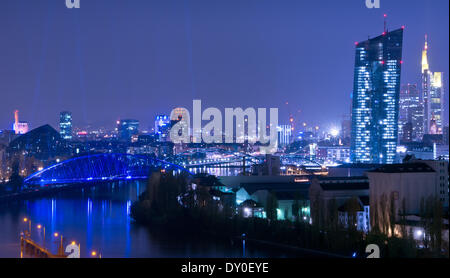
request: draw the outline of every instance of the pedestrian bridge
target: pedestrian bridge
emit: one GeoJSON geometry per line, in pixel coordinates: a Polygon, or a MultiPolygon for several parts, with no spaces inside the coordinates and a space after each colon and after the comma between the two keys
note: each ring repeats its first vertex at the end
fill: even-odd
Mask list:
{"type": "Polygon", "coordinates": [[[33,174],[23,180],[25,185],[36,185],[45,186],[59,184],[67,184],[106,181],[127,180],[146,179],[152,170],[159,170],[172,171],[175,173],[183,173],[192,174],[187,170],[180,166],[148,156],[142,155],[118,154],[96,154],[77,157],[66,160],[51,166],[33,174]]]}

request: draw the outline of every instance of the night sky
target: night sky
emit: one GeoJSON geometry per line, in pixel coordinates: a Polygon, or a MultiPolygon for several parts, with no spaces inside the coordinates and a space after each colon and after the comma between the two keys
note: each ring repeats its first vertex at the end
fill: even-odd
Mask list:
{"type": "MultiPolygon", "coordinates": [[[[171,109],[177,106],[183,106],[191,110],[193,98],[201,99],[204,107],[280,107],[280,123],[287,122],[289,111],[302,121],[327,128],[340,123],[343,114],[349,114],[351,93],[353,86],[354,42],[377,36],[383,32],[383,13],[388,14],[388,26],[391,30],[406,26],[404,37],[402,83],[420,83],[420,60],[426,32],[429,37],[429,56],[431,71],[445,71],[445,93],[448,94],[449,58],[449,0],[381,0],[381,9],[366,9],[364,0],[128,0],[81,0],[81,9],[68,10],[65,6],[65,0],[0,0],[0,129],[11,128],[14,110],[19,108],[21,119],[31,123],[32,128],[47,123],[57,127],[61,110],[72,110],[75,127],[88,125],[112,127],[118,118],[139,118],[143,128],[149,128],[157,114],[169,114],[171,109]]],[[[445,106],[448,112],[448,96],[445,106]]]]}

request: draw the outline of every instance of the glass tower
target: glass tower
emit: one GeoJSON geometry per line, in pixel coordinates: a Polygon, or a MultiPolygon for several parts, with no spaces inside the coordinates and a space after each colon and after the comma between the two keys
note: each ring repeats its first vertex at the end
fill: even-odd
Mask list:
{"type": "Polygon", "coordinates": [[[60,134],[61,138],[67,140],[71,140],[72,138],[72,114],[69,112],[65,111],[60,113],[60,134]]]}
{"type": "Polygon", "coordinates": [[[411,139],[415,141],[421,141],[423,137],[423,127],[424,115],[423,100],[421,99],[421,95],[418,89],[416,84],[406,84],[408,85],[403,85],[400,91],[399,123],[399,137],[401,141],[403,134],[403,128],[409,124],[411,124],[411,139]]]}
{"type": "Polygon", "coordinates": [[[443,107],[444,103],[443,77],[443,72],[434,72],[432,75],[431,86],[428,105],[429,117],[430,121],[429,134],[443,134],[443,127],[444,111],[443,107]]]}
{"type": "Polygon", "coordinates": [[[402,58],[403,28],[389,32],[385,32],[380,36],[356,44],[356,51],[354,77],[354,84],[352,104],[352,127],[351,150],[351,159],[353,163],[377,163],[390,164],[395,162],[398,134],[399,102],[400,81],[402,58]]]}
{"type": "Polygon", "coordinates": [[[425,45],[422,54],[422,88],[424,107],[424,117],[423,128],[425,134],[443,134],[444,106],[444,99],[443,76],[443,72],[431,72],[428,60],[428,38],[426,34],[425,39],[425,45]]]}

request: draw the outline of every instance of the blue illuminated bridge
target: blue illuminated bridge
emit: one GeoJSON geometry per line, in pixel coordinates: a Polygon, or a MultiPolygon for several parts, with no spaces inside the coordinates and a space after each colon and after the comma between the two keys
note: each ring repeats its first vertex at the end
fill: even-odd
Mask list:
{"type": "Polygon", "coordinates": [[[24,185],[39,185],[43,186],[59,184],[68,184],[92,182],[107,181],[127,180],[146,179],[152,170],[158,170],[162,169],[176,173],[183,173],[192,174],[187,170],[180,166],[148,156],[142,155],[116,154],[96,154],[90,155],[82,156],[63,161],[35,173],[24,179],[24,185]]]}

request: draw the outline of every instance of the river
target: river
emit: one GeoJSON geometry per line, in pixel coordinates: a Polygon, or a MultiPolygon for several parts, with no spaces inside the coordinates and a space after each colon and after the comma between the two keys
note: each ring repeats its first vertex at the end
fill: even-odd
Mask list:
{"type": "MultiPolygon", "coordinates": [[[[55,238],[54,233],[63,236],[64,246],[75,240],[81,247],[81,257],[89,257],[92,251],[99,253],[105,258],[199,258],[243,258],[242,242],[186,237],[181,234],[174,236],[153,232],[151,228],[141,226],[135,223],[129,216],[130,206],[145,189],[145,182],[139,181],[129,181],[97,185],[83,189],[79,189],[56,193],[52,196],[22,201],[12,204],[0,206],[0,257],[20,257],[20,233],[29,228],[29,223],[24,223],[24,218],[31,219],[31,230],[33,239],[56,253],[57,248],[60,238],[55,238]],[[43,228],[37,229],[38,223],[43,228]],[[44,239],[44,226],[45,228],[45,242],[44,239]]],[[[245,257],[254,258],[271,258],[299,256],[299,254],[286,253],[282,251],[246,245],[245,257]]]]}

